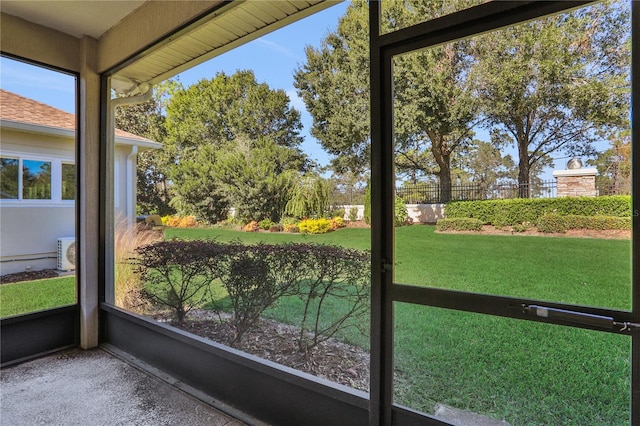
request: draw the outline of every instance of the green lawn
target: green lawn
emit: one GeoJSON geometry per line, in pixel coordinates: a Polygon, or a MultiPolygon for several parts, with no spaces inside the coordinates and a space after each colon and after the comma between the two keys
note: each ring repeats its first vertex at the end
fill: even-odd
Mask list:
{"type": "MultiPolygon", "coordinates": [[[[621,425],[630,423],[630,337],[400,303],[395,304],[395,402],[426,412],[433,412],[435,405],[441,403],[507,420],[511,425],[621,425]]],[[[431,226],[413,226],[396,229],[396,282],[408,284],[624,309],[631,307],[630,241],[624,240],[512,236],[437,234],[431,226]]],[[[345,229],[322,235],[247,233],[216,229],[167,229],[166,237],[195,238],[214,238],[220,241],[241,240],[248,243],[311,242],[342,245],[360,249],[370,247],[369,229],[345,229]]],[[[296,300],[289,300],[268,311],[268,316],[284,321],[293,321],[299,313],[296,300]]],[[[367,337],[354,330],[341,336],[346,340],[367,348],[367,337]]]]}
{"type": "Polygon", "coordinates": [[[58,278],[46,279],[24,282],[4,284],[0,285],[0,317],[5,317],[48,309],[76,303],[75,276],[67,276],[58,278]]]}
{"type": "MultiPolygon", "coordinates": [[[[505,419],[512,425],[622,425],[630,422],[630,337],[400,303],[395,304],[395,402],[426,412],[432,412],[436,404],[441,403],[505,419]]],[[[396,229],[396,282],[407,284],[540,299],[629,310],[631,303],[630,241],[624,240],[512,236],[437,234],[431,226],[413,226],[396,229]]],[[[241,240],[247,243],[315,242],[365,249],[370,247],[370,231],[366,229],[344,229],[324,235],[309,235],[274,233],[247,233],[213,228],[209,229],[166,229],[166,236],[193,239],[241,240]]],[[[75,302],[73,277],[0,285],[0,314],[6,316],[75,302]]],[[[288,299],[268,311],[266,315],[281,321],[294,323],[302,308],[297,300],[288,299]]],[[[354,328],[340,335],[344,340],[368,348],[368,338],[354,328]]]]}

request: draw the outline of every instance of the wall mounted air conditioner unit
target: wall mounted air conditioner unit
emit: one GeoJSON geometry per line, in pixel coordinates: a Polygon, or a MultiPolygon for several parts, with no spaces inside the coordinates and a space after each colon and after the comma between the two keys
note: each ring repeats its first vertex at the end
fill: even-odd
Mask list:
{"type": "Polygon", "coordinates": [[[58,238],[57,259],[57,269],[62,271],[66,271],[75,270],[76,258],[75,242],[75,238],[71,237],[66,238],[58,238]]]}

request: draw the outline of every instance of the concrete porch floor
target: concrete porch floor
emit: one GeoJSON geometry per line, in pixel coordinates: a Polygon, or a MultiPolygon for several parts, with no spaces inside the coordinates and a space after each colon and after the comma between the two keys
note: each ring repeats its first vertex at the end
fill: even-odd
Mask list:
{"type": "Polygon", "coordinates": [[[65,425],[81,425],[85,426],[100,425],[187,425],[242,426],[248,424],[216,409],[101,349],[87,351],[72,349],[0,370],[0,424],[4,426],[65,425]]]}

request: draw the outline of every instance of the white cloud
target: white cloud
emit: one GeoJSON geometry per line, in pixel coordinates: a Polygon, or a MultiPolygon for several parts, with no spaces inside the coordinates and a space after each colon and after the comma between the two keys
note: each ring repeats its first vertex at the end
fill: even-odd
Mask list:
{"type": "Polygon", "coordinates": [[[291,58],[297,60],[301,59],[291,50],[287,47],[277,43],[273,42],[262,37],[256,40],[256,42],[280,54],[291,58]]]}

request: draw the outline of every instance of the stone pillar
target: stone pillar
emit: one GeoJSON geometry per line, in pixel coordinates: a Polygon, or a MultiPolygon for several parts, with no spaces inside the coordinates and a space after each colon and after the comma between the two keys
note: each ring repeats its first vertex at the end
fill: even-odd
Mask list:
{"type": "Polygon", "coordinates": [[[557,197],[568,197],[595,196],[597,195],[595,178],[597,173],[597,168],[579,168],[577,169],[558,170],[553,172],[553,176],[557,179],[557,197]]]}

